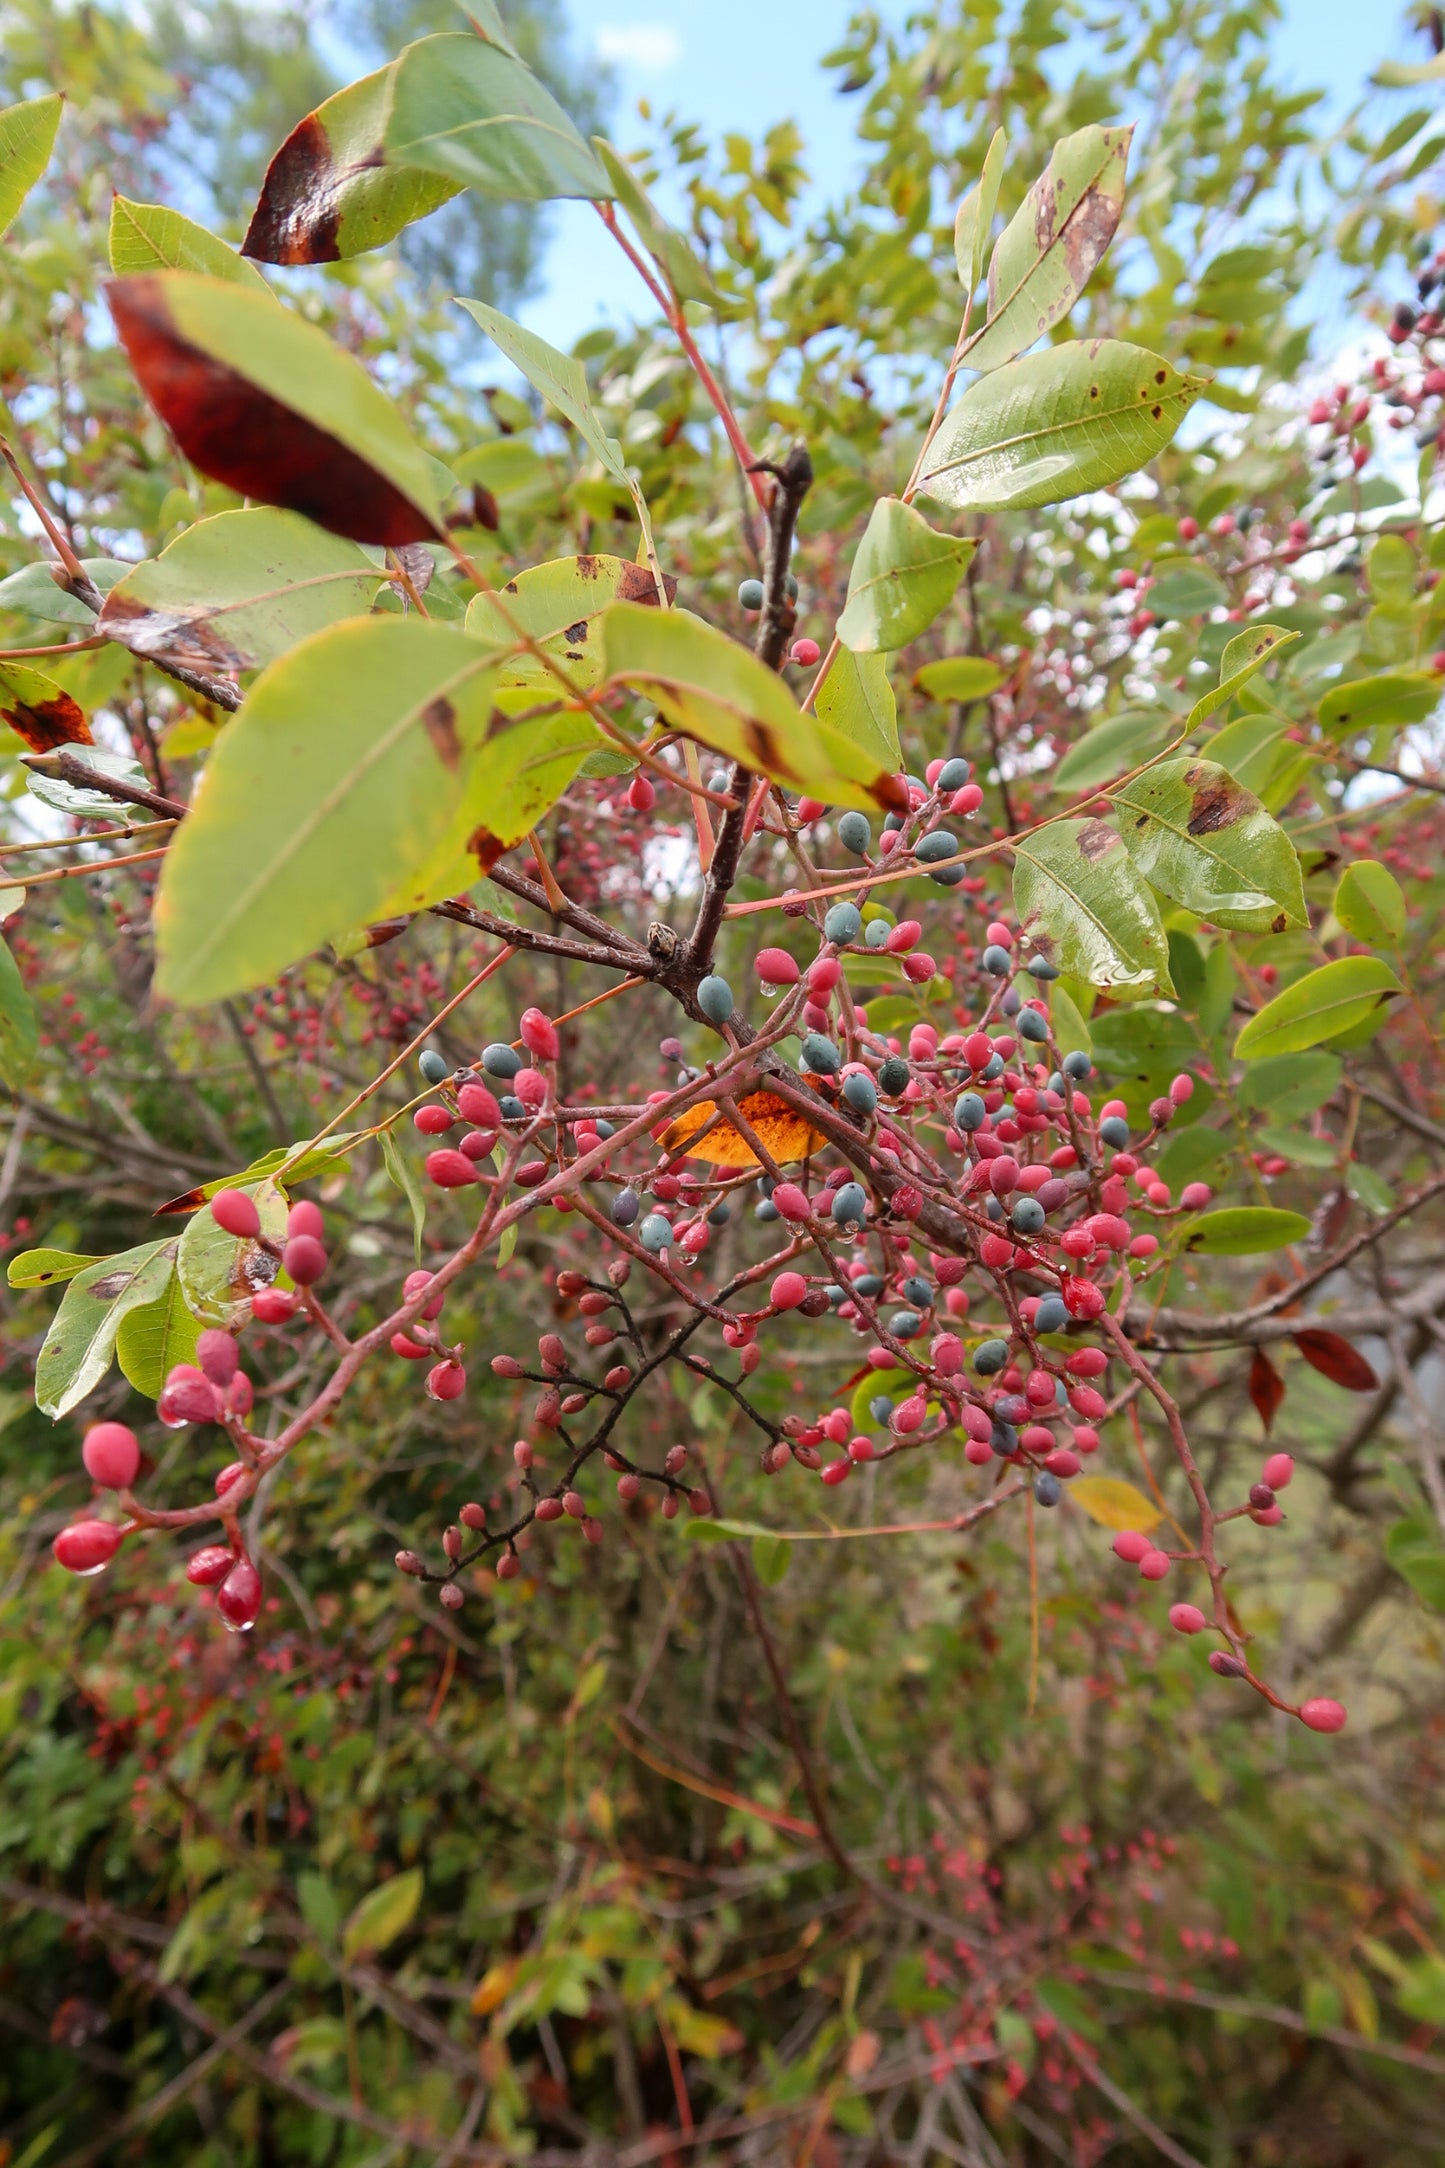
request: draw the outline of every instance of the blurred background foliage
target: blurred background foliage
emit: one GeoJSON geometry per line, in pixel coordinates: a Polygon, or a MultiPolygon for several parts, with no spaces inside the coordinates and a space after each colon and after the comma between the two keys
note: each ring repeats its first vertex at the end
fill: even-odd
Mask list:
{"type": "MultiPolygon", "coordinates": [[[[482,1572],[454,1617],[391,1569],[398,1544],[430,1543],[464,1498],[506,1501],[521,1403],[482,1358],[528,1344],[561,1308],[549,1287],[577,1237],[551,1216],[457,1306],[480,1383],[445,1409],[377,1371],[256,1503],[246,1532],[271,1594],[254,1637],[222,1637],[164,1541],[135,1545],[95,1584],[43,1570],[49,1538],[81,1498],[75,1421],[52,1428],[29,1405],[29,1374],[54,1298],[6,1294],[0,1453],[0,2159],[8,2168],[515,2160],[1045,2163],[1171,2159],[1417,2168],[1445,2159],[1442,1617],[1392,1565],[1383,1537],[1420,1510],[1412,1409],[1391,1390],[1356,1403],[1290,1357],[1281,1442],[1301,1463],[1284,1529],[1237,1539],[1241,1601],[1283,1672],[1339,1690],[1353,1727],[1333,1742],[1233,1701],[1077,1518],[974,1535],[799,1545],[763,1601],[787,1686],[770,1676],[736,1560],[634,1507],[609,1509],[605,1545],[540,1538],[510,1586],[482,1572]]],[[[1342,484],[1288,417],[1399,295],[1441,218],[1432,88],[1378,93],[1326,141],[1309,100],[1272,79],[1267,0],[1144,0],[1124,12],[993,1],[852,22],[829,60],[858,115],[862,178],[816,215],[796,212],[807,150],[791,129],[710,145],[679,119],[654,125],[650,149],[736,307],[714,347],[758,441],[808,438],[820,478],[804,514],[804,632],[832,625],[860,517],[905,474],[957,323],[951,216],[996,125],[1010,131],[1009,211],[1057,136],[1096,118],[1140,120],[1122,236],[1074,321],[1217,372],[1215,403],[1158,465],[1161,504],[1085,505],[993,525],[961,616],[974,648],[1036,658],[994,781],[1020,820],[1045,798],[1048,764],[1105,711],[1182,699],[1176,682],[1218,629],[1186,615],[1140,654],[1120,626],[1116,573],[1149,556],[1148,518],[1238,510],[1271,532],[1342,484]]],[[[95,324],[111,190],[177,204],[236,238],[270,149],[342,77],[453,17],[439,0],[370,0],[361,9],[79,5],[3,0],[0,89],[9,100],[55,84],[70,98],[55,166],[11,238],[0,295],[0,388],[88,554],[152,555],[184,523],[230,500],[180,467],[95,324]]],[[[253,1002],[188,1019],[150,1009],[145,874],[39,890],[10,934],[43,1023],[38,1073],[4,1113],[2,1239],[104,1254],[146,1237],[157,1202],[311,1128],[418,1031],[474,963],[470,936],[426,921],[395,946],[302,969],[253,1002]]],[[[448,290],[524,298],[538,271],[536,214],[461,199],[390,253],[280,280],[401,390],[432,445],[496,521],[464,530],[484,564],[511,568],[627,534],[625,509],[459,331],[448,290]]],[[[753,545],[694,383],[667,338],[620,309],[580,350],[696,603],[725,622],[753,545]]],[[[117,648],[56,667],[147,758],[184,777],[212,726],[117,648]]],[[[413,1261],[409,1212],[377,1160],[322,1191],[347,1247],[336,1302],[363,1319],[413,1261]]],[[[704,1383],[647,1402],[658,1445],[690,1443],[723,1510],[796,1524],[810,1509],[763,1486],[723,1399],[704,1383]]],[[[558,871],[638,930],[672,906],[669,869],[602,817],[549,833],[558,871]]],[[[1182,1362],[1179,1389],[1211,1480],[1247,1482],[1262,1446],[1242,1356],[1182,1362]]],[[[1408,886],[1414,961],[1428,989],[1444,892],[1438,815],[1415,798],[1353,826],[1408,886]]],[[[671,1015],[644,990],[567,1040],[575,1088],[652,1089],[671,1015]]],[[[1333,552],[1299,607],[1312,635],[1281,696],[1308,686],[1325,635],[1367,655],[1394,638],[1358,551],[1333,552]]],[[[837,1515],[857,1527],[958,1511],[959,1471],[942,1460],[861,1476],[837,1515]]],[[[554,0],[506,17],[579,119],[603,115],[607,88],[568,57],[554,0]]],[[[461,1061],[535,998],[556,1013],[594,990],[560,968],[554,982],[484,992],[439,1039],[461,1061]]],[[[823,1328],[758,1374],[765,1406],[813,1408],[847,1350],[823,1328]]],[[[1362,1104],[1354,1151],[1384,1185],[1435,1167],[1441,1144],[1362,1104]]],[[[898,684],[910,766],[981,729],[898,684]]],[[[1410,1101],[1432,1029],[1401,1013],[1380,1056],[1410,1101]]],[[[1218,1033],[1202,960],[1179,976],[1184,1055],[1218,1033]]],[[[7,833],[27,836],[23,776],[6,763],[7,833]]],[[[1302,1163],[1275,1187],[1310,1210],[1322,1177],[1302,1163]]],[[[0,571],[36,554],[7,505],[0,571]]],[[[187,1430],[154,1448],[172,1475],[202,1448],[187,1430]]],[[[85,1411],[130,1416],[138,1405],[115,1377],[85,1411]]],[[[1220,1301],[1248,1297],[1248,1269],[1214,1271],[1220,1301]]],[[[425,1241],[455,1240],[459,1207],[441,1202],[425,1241]]],[[[1441,643],[1426,599],[1405,638],[1441,643]]],[[[1117,1472],[1140,1473],[1122,1423],[1117,1472]]]]}

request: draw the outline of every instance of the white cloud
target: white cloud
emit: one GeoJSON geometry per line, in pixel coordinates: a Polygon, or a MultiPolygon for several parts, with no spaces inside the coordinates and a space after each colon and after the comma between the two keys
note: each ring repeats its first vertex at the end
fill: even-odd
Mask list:
{"type": "Polygon", "coordinates": [[[602,24],[596,33],[595,49],[600,60],[650,73],[662,73],[674,66],[681,57],[682,47],[678,33],[668,25],[654,23],[602,24]]]}

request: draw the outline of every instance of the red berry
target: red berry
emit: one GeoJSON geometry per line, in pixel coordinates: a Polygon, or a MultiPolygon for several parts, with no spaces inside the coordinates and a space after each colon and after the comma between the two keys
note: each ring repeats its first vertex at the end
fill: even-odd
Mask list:
{"type": "Polygon", "coordinates": [[[473,1161],[458,1150],[443,1148],[428,1154],[425,1164],[427,1175],[434,1184],[445,1189],[459,1188],[473,1184],[477,1178],[473,1161]]]}
{"type": "Polygon", "coordinates": [[[213,1486],[214,1494],[219,1498],[247,1473],[245,1463],[238,1462],[229,1464],[218,1473],[214,1480],[213,1486]]]}
{"type": "Polygon", "coordinates": [[[173,1367],[166,1379],[157,1403],[157,1415],[166,1428],[178,1428],[187,1423],[209,1423],[217,1420],[221,1409],[220,1396],[208,1378],[196,1366],[181,1364],[173,1367]]]}
{"type": "Polygon", "coordinates": [[[224,1580],[236,1562],[236,1553],[227,1545],[209,1545],[199,1550],[189,1559],[186,1570],[186,1578],[192,1585],[210,1587],[224,1580]]]}
{"type": "Polygon", "coordinates": [[[262,1586],[260,1574],[250,1559],[242,1554],[221,1583],[215,1606],[226,1626],[232,1632],[248,1632],[254,1625],[261,1606],[262,1586]]]}
{"type": "Polygon", "coordinates": [[[404,1332],[399,1331],[391,1335],[389,1344],[393,1352],[403,1360],[419,1360],[430,1359],[434,1353],[434,1349],[411,1341],[404,1332]]]}
{"type": "Polygon", "coordinates": [[[455,1118],[449,1109],[439,1104],[432,1103],[418,1107],[413,1116],[414,1126],[419,1133],[429,1136],[446,1134],[454,1125],[455,1118]]]}
{"type": "Polygon", "coordinates": [[[131,1487],[139,1470],[140,1452],[137,1439],[129,1428],[117,1422],[105,1422],[89,1428],[83,1440],[82,1457],[85,1468],[95,1483],[104,1488],[120,1490],[131,1487]]]}
{"type": "Polygon", "coordinates": [[[465,1390],[466,1372],[462,1365],[451,1358],[447,1358],[428,1373],[426,1388],[429,1397],[439,1401],[451,1401],[459,1398],[465,1390]]]}
{"type": "Polygon", "coordinates": [[[288,1321],[295,1313],[298,1306],[296,1297],[292,1292],[275,1288],[259,1290],[252,1298],[252,1315],[259,1322],[265,1324],[279,1324],[288,1321]]]}
{"type": "Polygon", "coordinates": [[[240,1239],[254,1238],[260,1231],[260,1216],[254,1200],[247,1193],[237,1190],[223,1189],[210,1199],[210,1211],[215,1221],[225,1231],[240,1239]]]}
{"type": "Polygon", "coordinates": [[[852,1471],[853,1462],[846,1458],[825,1465],[821,1470],[821,1479],[825,1484],[836,1486],[846,1480],[852,1471]]]}
{"type": "Polygon", "coordinates": [[[1186,516],[1179,521],[1177,530],[1180,540],[1191,541],[1197,538],[1200,530],[1198,523],[1192,516],[1186,516]]]}
{"type": "Polygon", "coordinates": [[[807,637],[801,637],[794,642],[790,651],[792,663],[802,667],[811,668],[820,660],[820,649],[817,642],[807,637]]]}
{"type": "Polygon", "coordinates": [[[282,1257],[283,1267],[296,1285],[304,1288],[316,1284],[324,1275],[327,1268],[327,1252],[313,1234],[303,1233],[292,1236],[287,1242],[282,1257]]]}
{"type": "Polygon", "coordinates": [[[288,1237],[309,1236],[320,1242],[324,1233],[324,1221],[320,1208],[311,1200],[302,1200],[293,1205],[288,1213],[287,1230],[288,1237]]]}
{"type": "Polygon", "coordinates": [[[197,1345],[197,1358],[199,1366],[213,1384],[223,1389],[230,1385],[237,1372],[239,1360],[239,1347],[233,1335],[223,1330],[211,1328],[200,1333],[197,1345]]]}
{"type": "Polygon", "coordinates": [[[755,967],[758,978],[762,983],[778,987],[796,984],[800,976],[800,966],[788,951],[771,947],[758,952],[755,967]]]}
{"type": "Polygon", "coordinates": [[[1343,1729],[1347,1720],[1347,1713],[1343,1706],[1327,1696],[1309,1699],[1301,1705],[1299,1712],[1300,1717],[1307,1727],[1322,1733],[1334,1733],[1343,1729]]]}
{"type": "Polygon", "coordinates": [[[641,773],[633,777],[627,793],[627,803],[633,811],[646,812],[652,809],[656,800],[656,791],[650,780],[641,773]]]}
{"type": "Polygon", "coordinates": [[[109,1523],[95,1519],[86,1519],[72,1524],[59,1533],[52,1544],[52,1553],[58,1564],[82,1577],[89,1577],[101,1571],[114,1555],[122,1540],[121,1530],[109,1523]]]}
{"type": "MultiPolygon", "coordinates": [[[[424,1269],[418,1269],[407,1275],[403,1285],[403,1299],[409,1303],[426,1287],[430,1285],[433,1276],[424,1269]]],[[[422,1312],[423,1317],[429,1320],[434,1319],[441,1311],[445,1298],[444,1290],[433,1297],[422,1312]]]]}
{"type": "Polygon", "coordinates": [[[770,1301],[776,1310],[788,1310],[796,1308],[804,1299],[808,1291],[808,1284],[803,1275],[794,1271],[783,1271],[774,1278],[770,1290],[770,1301]]]}
{"type": "Polygon", "coordinates": [[[244,1371],[238,1370],[225,1394],[226,1409],[230,1413],[242,1416],[249,1414],[254,1402],[254,1390],[251,1379],[244,1371]]]}
{"type": "Polygon", "coordinates": [[[526,1048],[536,1059],[555,1060],[560,1056],[560,1042],[556,1028],[549,1017],[540,1008],[532,1007],[525,1011],[520,1021],[520,1035],[526,1048]]]}
{"type": "Polygon", "coordinates": [[[458,1107],[463,1120],[480,1128],[496,1129],[500,1126],[501,1118],[499,1105],[491,1091],[481,1083],[470,1081],[461,1086],[458,1096],[458,1107]]]}

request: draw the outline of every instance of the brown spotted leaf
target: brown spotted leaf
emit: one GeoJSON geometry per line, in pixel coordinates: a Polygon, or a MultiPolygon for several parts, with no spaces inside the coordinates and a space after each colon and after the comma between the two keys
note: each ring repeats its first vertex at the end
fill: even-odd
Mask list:
{"type": "Polygon", "coordinates": [[[992,370],[1023,352],[1070,311],[1110,244],[1121,214],[1132,128],[1109,128],[1091,125],[1056,143],[1044,172],[1033,184],[994,249],[987,280],[987,319],[962,350],[965,367],[980,371],[992,370]]]}
{"type": "Polygon", "coordinates": [[[1326,1330],[1308,1329],[1295,1335],[1295,1345],[1308,1363],[1332,1382],[1347,1391],[1361,1393],[1378,1390],[1379,1379],[1366,1357],[1343,1336],[1326,1330]]]}
{"type": "Polygon", "coordinates": [[[1286,1390],[1285,1381],[1261,1349],[1256,1349],[1252,1357],[1249,1380],[1250,1398],[1260,1416],[1266,1436],[1270,1433],[1276,1415],[1284,1399],[1286,1390]]]}
{"type": "MultiPolygon", "coordinates": [[[[603,667],[600,615],[612,602],[627,601],[656,608],[659,594],[651,571],[627,559],[602,555],[583,555],[547,561],[521,573],[495,595],[478,594],[467,608],[466,631],[494,646],[514,644],[519,630],[534,639],[566,672],[574,686],[589,690],[601,682],[603,667]]],[[[520,651],[501,663],[499,681],[503,690],[499,705],[519,708],[560,694],[559,683],[539,657],[520,651]]],[[[664,574],[669,604],[676,596],[677,582],[664,574]]]]}
{"type": "Polygon", "coordinates": [[[13,663],[0,663],[0,716],[21,737],[32,752],[45,753],[67,745],[93,743],[92,734],[84,714],[74,698],[51,679],[30,667],[13,663]]]}
{"type": "Polygon", "coordinates": [[[1186,756],[1160,762],[1113,793],[1119,829],[1138,869],[1155,888],[1204,919],[1230,930],[1283,932],[1288,926],[1308,923],[1299,860],[1285,831],[1225,768],[1213,762],[1186,756]]]}
{"type": "Polygon", "coordinates": [[[350,540],[395,547],[440,536],[442,521],[431,465],[397,408],[353,357],[271,297],[228,282],[186,272],[162,272],[109,281],[105,290],[115,324],[143,390],[187,458],[204,474],[263,504],[292,509],[350,540]]]}
{"type": "Polygon", "coordinates": [[[1103,821],[1071,819],[1054,822],[1016,842],[1013,894],[1021,925],[1034,950],[1059,968],[1102,988],[1141,989],[1153,986],[1171,993],[1167,945],[1154,896],[1140,876],[1117,831],[1103,821]]]}

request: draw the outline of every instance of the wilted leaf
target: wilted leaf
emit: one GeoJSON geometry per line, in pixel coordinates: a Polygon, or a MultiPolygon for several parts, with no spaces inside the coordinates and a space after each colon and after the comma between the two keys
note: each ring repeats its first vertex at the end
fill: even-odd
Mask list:
{"type": "Polygon", "coordinates": [[[1183,377],[1160,357],[1130,344],[1108,341],[1065,343],[1013,362],[976,381],[954,405],[929,450],[919,488],[938,501],[959,509],[980,511],[1051,504],[1112,485],[1145,466],[1170,440],[1203,387],[1199,380],[1183,377]]]}
{"type": "Polygon", "coordinates": [[[1328,1379],[1345,1390],[1358,1393],[1378,1390],[1380,1380],[1366,1357],[1340,1334],[1325,1330],[1307,1329],[1294,1335],[1295,1345],[1308,1363],[1328,1379]]]}
{"type": "Polygon", "coordinates": [[[1189,1226],[1182,1245],[1187,1251],[1208,1255],[1248,1255],[1272,1251],[1302,1240],[1309,1234],[1310,1220],[1301,1214],[1274,1206],[1227,1207],[1203,1214],[1189,1226]]]}
{"type": "Polygon", "coordinates": [[[384,163],[384,137],[399,61],[339,90],[298,123],[270,161],[243,245],[243,255],[276,264],[310,264],[347,259],[385,244],[407,225],[427,215],[460,192],[460,180],[384,163]]]}
{"type": "Polygon", "coordinates": [[[397,63],[384,130],[387,163],[432,172],[484,195],[516,201],[574,198],[603,201],[614,194],[612,183],[562,108],[526,66],[506,49],[464,33],[441,33],[407,47],[397,63]]]}
{"type": "Polygon", "coordinates": [[[1352,957],[1331,962],[1310,972],[1264,1006],[1242,1027],[1235,1044],[1236,1057],[1245,1060],[1302,1051],[1337,1037],[1368,1020],[1383,1003],[1402,990],[1394,974],[1381,960],[1371,957],[1352,957]]]}
{"type": "Polygon", "coordinates": [[[1099,1525],[1116,1531],[1137,1530],[1146,1534],[1160,1523],[1162,1515],[1152,1501],[1130,1483],[1116,1478],[1086,1476],[1077,1478],[1068,1485],[1065,1495],[1099,1525]]]}
{"type": "Polygon", "coordinates": [[[1103,821],[1058,821],[1016,842],[1013,893],[1021,931],[1029,936],[1034,950],[1078,978],[1105,988],[1171,988],[1167,944],[1153,895],[1138,874],[1120,835],[1103,821]]]}
{"type": "Polygon", "coordinates": [[[48,166],[64,103],[59,93],[50,93],[0,110],[0,240],[4,237],[29,192],[48,166]]]}
{"type": "Polygon", "coordinates": [[[1252,1355],[1248,1388],[1251,1401],[1259,1415],[1266,1435],[1271,1431],[1275,1417],[1286,1395],[1285,1381],[1263,1350],[1257,1348],[1252,1355]]]}
{"type": "Polygon", "coordinates": [[[602,619],[608,680],[633,687],[655,702],[672,725],[790,789],[805,791],[828,802],[867,809],[900,806],[907,790],[899,778],[836,731],[800,710],[783,682],[745,648],[689,612],[648,609],[632,603],[616,603],[602,619]]]}
{"type": "MultiPolygon", "coordinates": [[[[823,1148],[825,1139],[787,1103],[765,1090],[751,1093],[736,1102],[739,1110],[777,1165],[796,1162],[823,1148]]],[[[746,1167],[760,1164],[749,1142],[725,1117],[700,1142],[695,1153],[688,1154],[712,1165],[746,1167]]],[[[674,1154],[718,1111],[715,1102],[703,1101],[684,1112],[669,1128],[664,1139],[665,1150],[674,1154]]]]}
{"type": "Polygon", "coordinates": [[[115,324],[143,390],[189,460],[203,473],[262,503],[289,508],[352,540],[395,547],[440,535],[442,520],[431,464],[392,401],[374,384],[359,361],[272,298],[230,282],[178,270],[109,281],[105,290],[115,324]]]}
{"type": "Polygon", "coordinates": [[[1215,762],[1186,758],[1163,761],[1121,787],[1113,796],[1120,830],[1139,871],[1157,889],[1202,918],[1228,929],[1282,932],[1288,924],[1308,924],[1299,859],[1287,836],[1252,794],[1215,762]]]}
{"type": "Polygon", "coordinates": [[[347,1960],[376,1955],[387,1948],[410,1924],[418,1909],[424,1885],[423,1870],[414,1867],[381,1884],[360,1900],[347,1921],[342,1938],[342,1953],[347,1960]]]}
{"type": "Polygon", "coordinates": [[[0,715],[33,752],[42,753],[73,744],[90,745],[93,741],[89,725],[78,703],[51,678],[30,667],[12,662],[0,662],[0,715]]]}
{"type": "Polygon", "coordinates": [[[113,198],[108,241],[110,268],[119,276],[165,269],[183,270],[234,281],[255,291],[271,294],[264,278],[244,258],[208,230],[169,207],[137,203],[118,194],[113,198]]]}
{"type": "Polygon", "coordinates": [[[127,1313],[159,1298],[173,1273],[177,1246],[174,1238],[137,1247],[88,1266],[72,1278],[38,1356],[35,1379],[36,1407],[57,1420],[87,1396],[110,1367],[119,1330],[127,1313]]]}
{"type": "Polygon", "coordinates": [[[1109,246],[1121,213],[1132,130],[1087,126],[1055,145],[1045,170],[1033,184],[995,247],[988,274],[988,315],[985,325],[962,348],[965,367],[991,372],[1025,350],[1070,311],[1109,246]]]}
{"type": "Polygon", "coordinates": [[[293,512],[257,508],[224,512],[186,528],[160,555],[130,570],[108,596],[96,627],[141,657],[159,656],[206,673],[234,673],[266,665],[313,633],[343,619],[368,613],[383,575],[357,544],[325,533],[293,512]]]}
{"type": "Polygon", "coordinates": [[[913,508],[895,497],[878,499],[853,561],[845,607],[837,623],[837,636],[851,650],[860,653],[897,650],[924,632],[951,600],[976,548],[975,541],[939,534],[913,508]]]}

